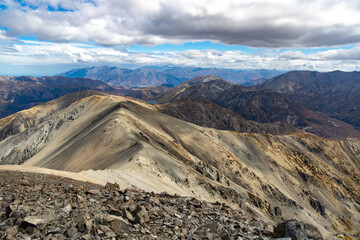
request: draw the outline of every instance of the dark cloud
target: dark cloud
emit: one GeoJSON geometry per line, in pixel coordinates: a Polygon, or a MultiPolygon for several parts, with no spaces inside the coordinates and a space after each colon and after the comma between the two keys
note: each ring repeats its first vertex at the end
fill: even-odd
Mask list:
{"type": "Polygon", "coordinates": [[[122,1],[112,0],[95,0],[91,1],[77,0],[47,0],[27,0],[25,5],[21,5],[16,1],[7,0],[6,4],[7,8],[2,11],[0,17],[1,26],[9,29],[6,35],[16,37],[21,36],[34,35],[39,39],[60,42],[90,41],[103,45],[152,45],[207,40],[229,44],[245,45],[254,47],[277,48],[285,48],[328,47],[360,43],[360,5],[359,1],[315,0],[311,1],[297,0],[280,1],[268,0],[253,1],[249,0],[238,1],[210,0],[195,1],[185,0],[172,1],[158,0],[126,0],[122,1]],[[54,9],[67,9],[67,11],[54,11],[54,9]],[[48,6],[52,7],[50,12],[48,6]]]}

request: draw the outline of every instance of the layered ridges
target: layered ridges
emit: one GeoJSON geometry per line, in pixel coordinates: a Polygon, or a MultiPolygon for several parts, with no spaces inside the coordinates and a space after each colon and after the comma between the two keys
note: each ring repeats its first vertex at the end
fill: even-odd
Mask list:
{"type": "MultiPolygon", "coordinates": [[[[179,108],[176,102],[189,100],[189,104],[188,108],[191,109],[191,101],[203,100],[205,99],[234,112],[247,120],[251,120],[260,123],[268,123],[273,124],[276,129],[276,122],[280,122],[284,125],[291,125],[284,128],[290,130],[292,125],[297,128],[317,135],[323,137],[337,139],[359,139],[360,133],[351,125],[329,117],[326,114],[313,112],[301,106],[288,97],[278,92],[270,90],[257,90],[253,88],[236,85],[232,84],[217,76],[201,76],[186,82],[178,86],[155,99],[162,104],[167,104],[166,109],[173,105],[173,111],[165,110],[174,116],[184,120],[188,120],[181,111],[186,108],[179,108]]],[[[239,130],[234,128],[232,130],[239,130]]]]}

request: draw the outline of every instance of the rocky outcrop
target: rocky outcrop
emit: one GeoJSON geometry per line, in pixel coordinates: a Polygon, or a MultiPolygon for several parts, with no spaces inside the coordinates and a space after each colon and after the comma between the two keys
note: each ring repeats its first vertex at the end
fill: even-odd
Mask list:
{"type": "Polygon", "coordinates": [[[49,175],[8,171],[0,171],[0,239],[155,239],[268,239],[272,239],[272,225],[231,208],[221,203],[211,203],[188,197],[173,196],[166,193],[155,194],[134,189],[121,189],[115,184],[107,184],[105,187],[49,175]]]}
{"type": "Polygon", "coordinates": [[[308,224],[292,219],[293,220],[289,220],[277,225],[274,229],[273,236],[279,238],[284,238],[288,237],[292,240],[323,240],[323,238],[321,234],[317,228],[315,226],[308,224]]]}

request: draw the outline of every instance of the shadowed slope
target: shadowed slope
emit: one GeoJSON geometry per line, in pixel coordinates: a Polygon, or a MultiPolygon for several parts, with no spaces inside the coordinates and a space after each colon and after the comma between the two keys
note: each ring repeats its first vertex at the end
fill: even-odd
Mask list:
{"type": "Polygon", "coordinates": [[[158,105],[159,111],[168,115],[202,126],[214,128],[222,130],[232,130],[240,132],[259,133],[266,133],[278,135],[279,134],[287,134],[301,131],[288,124],[279,122],[271,123],[260,123],[253,121],[246,120],[242,117],[229,109],[225,108],[205,99],[184,99],[182,100],[177,100],[170,103],[158,105]]]}
{"type": "Polygon", "coordinates": [[[97,91],[110,92],[114,94],[123,91],[119,88],[114,88],[101,81],[83,78],[68,78],[60,76],[35,78],[37,77],[18,77],[0,76],[0,118],[8,116],[22,110],[27,109],[42,103],[58,98],[67,94],[87,89],[97,91]]]}
{"type": "Polygon", "coordinates": [[[311,110],[325,113],[330,116],[354,125],[358,129],[360,129],[360,72],[347,72],[337,71],[321,73],[320,72],[302,71],[293,71],[271,79],[255,88],[260,89],[271,89],[285,94],[301,105],[311,110]]]}

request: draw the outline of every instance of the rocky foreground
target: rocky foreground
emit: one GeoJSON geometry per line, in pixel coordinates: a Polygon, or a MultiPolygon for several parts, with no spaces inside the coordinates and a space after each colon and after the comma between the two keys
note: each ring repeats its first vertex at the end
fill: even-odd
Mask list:
{"type": "Polygon", "coordinates": [[[56,176],[14,171],[0,171],[0,239],[142,239],[252,239],[323,239],[316,227],[293,220],[288,221],[274,226],[259,219],[255,219],[249,214],[234,210],[223,204],[200,201],[191,197],[172,196],[166,193],[155,194],[132,189],[121,189],[115,184],[108,184],[104,187],[99,185],[77,181],[56,176]]]}

